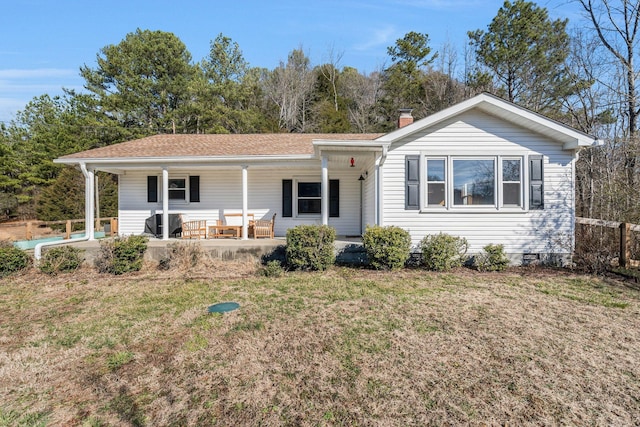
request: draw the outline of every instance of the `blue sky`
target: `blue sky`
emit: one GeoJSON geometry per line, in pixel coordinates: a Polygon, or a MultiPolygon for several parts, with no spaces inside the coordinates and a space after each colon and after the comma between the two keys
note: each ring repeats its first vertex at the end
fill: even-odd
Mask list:
{"type": "MultiPolygon", "coordinates": [[[[43,94],[60,95],[63,87],[82,91],[83,80],[78,76],[81,65],[95,66],[95,58],[103,46],[119,43],[129,33],[138,29],[160,30],[175,33],[185,44],[196,63],[208,55],[211,40],[221,33],[237,42],[250,66],[273,68],[293,49],[302,47],[315,66],[325,62],[331,49],[342,56],[339,66],[353,66],[364,72],[370,72],[389,62],[385,49],[409,31],[428,33],[435,51],[447,41],[456,48],[461,63],[468,30],[485,29],[502,4],[504,0],[325,0],[242,1],[196,0],[120,0],[98,1],[74,0],[12,0],[3,4],[0,16],[0,122],[8,122],[32,99],[43,94]]],[[[537,3],[548,8],[552,18],[569,17],[577,8],[565,0],[542,0],[537,3]]]]}

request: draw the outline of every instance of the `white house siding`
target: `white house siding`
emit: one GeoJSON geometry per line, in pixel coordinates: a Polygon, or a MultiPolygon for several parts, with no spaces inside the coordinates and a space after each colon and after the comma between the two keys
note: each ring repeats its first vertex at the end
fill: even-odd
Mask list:
{"type": "MultiPolygon", "coordinates": [[[[240,166],[233,168],[224,168],[192,169],[191,172],[174,169],[169,169],[169,177],[200,175],[200,203],[169,203],[169,213],[181,213],[185,220],[204,219],[213,224],[226,213],[242,213],[242,171],[240,166]]],[[[320,181],[321,175],[320,163],[317,169],[285,169],[273,170],[249,166],[248,171],[248,212],[254,214],[256,219],[270,219],[276,212],[275,231],[276,236],[284,236],[287,229],[300,224],[321,224],[321,216],[305,217],[296,217],[294,208],[294,218],[286,218],[282,217],[282,180],[302,178],[320,181]]],[[[119,230],[122,235],[141,234],[144,230],[145,219],[154,214],[162,212],[162,203],[147,203],[147,175],[161,175],[157,168],[155,171],[129,171],[119,177],[119,230]]],[[[338,235],[346,235],[359,234],[360,222],[360,197],[359,170],[332,170],[329,164],[329,179],[340,179],[340,218],[329,218],[329,225],[335,227],[338,235]]]]}
{"type": "MultiPolygon", "coordinates": [[[[574,161],[573,152],[562,150],[562,145],[542,136],[481,112],[472,111],[428,129],[422,134],[409,136],[406,140],[392,144],[384,168],[384,224],[400,226],[410,231],[414,245],[418,244],[424,236],[442,232],[467,238],[471,254],[479,251],[487,244],[504,244],[505,250],[514,261],[522,260],[522,253],[570,253],[573,242],[573,228],[574,206],[572,173],[574,161]],[[405,155],[449,155],[453,156],[496,155],[537,155],[544,154],[544,210],[538,210],[511,212],[492,209],[477,209],[470,211],[459,208],[446,211],[420,210],[405,210],[405,155]]],[[[528,198],[526,157],[524,161],[525,200],[528,198]]],[[[421,185],[420,192],[426,189],[421,185]]]]}

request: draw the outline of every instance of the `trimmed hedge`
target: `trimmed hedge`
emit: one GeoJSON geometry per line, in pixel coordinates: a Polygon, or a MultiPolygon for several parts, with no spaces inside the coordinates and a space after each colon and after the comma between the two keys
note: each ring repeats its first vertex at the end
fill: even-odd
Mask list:
{"type": "Polygon", "coordinates": [[[291,269],[298,270],[317,270],[321,271],[325,270],[335,262],[334,244],[336,233],[334,228],[323,225],[300,225],[287,230],[286,238],[287,242],[286,247],[286,263],[291,269]]]}
{"type": "Polygon", "coordinates": [[[409,232],[399,227],[393,226],[382,227],[377,225],[371,227],[367,226],[366,230],[363,236],[363,243],[367,256],[369,264],[374,268],[379,270],[384,269],[393,270],[403,268],[410,256],[411,246],[411,238],[409,232]]]}
{"type": "Polygon", "coordinates": [[[457,237],[442,233],[435,235],[428,235],[421,241],[422,261],[423,265],[429,270],[442,271],[446,271],[456,267],[462,266],[466,260],[466,254],[468,247],[468,243],[465,238],[457,237]]]}

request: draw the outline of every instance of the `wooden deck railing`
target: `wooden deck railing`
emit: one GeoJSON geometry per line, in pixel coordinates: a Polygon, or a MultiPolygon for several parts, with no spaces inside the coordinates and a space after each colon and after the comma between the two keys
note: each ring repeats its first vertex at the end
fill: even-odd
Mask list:
{"type": "MultiPolygon", "coordinates": [[[[24,227],[24,235],[26,240],[31,240],[37,237],[35,230],[41,227],[45,227],[65,224],[64,238],[69,239],[73,230],[73,224],[84,223],[85,219],[68,219],[70,220],[48,221],[39,221],[37,220],[0,224],[0,228],[24,227]]],[[[118,217],[104,217],[95,219],[95,226],[94,230],[98,230],[102,227],[102,223],[108,223],[109,225],[107,234],[111,236],[117,235],[118,229],[118,217]]]]}
{"type": "Polygon", "coordinates": [[[619,229],[619,266],[626,268],[640,266],[640,260],[633,260],[631,255],[631,245],[633,237],[632,232],[640,232],[640,225],[620,222],[586,218],[576,217],[576,224],[580,224],[592,226],[597,226],[615,229],[619,229]]]}

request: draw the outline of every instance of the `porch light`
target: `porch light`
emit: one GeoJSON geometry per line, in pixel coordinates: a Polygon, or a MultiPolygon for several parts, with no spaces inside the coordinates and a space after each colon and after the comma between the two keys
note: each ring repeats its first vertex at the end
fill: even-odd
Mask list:
{"type": "Polygon", "coordinates": [[[362,175],[364,174],[361,174],[358,180],[359,181],[364,181],[365,179],[366,178],[362,175]]]}
{"type": "Polygon", "coordinates": [[[355,167],[355,160],[352,156],[350,159],[350,167],[355,167]]]}

